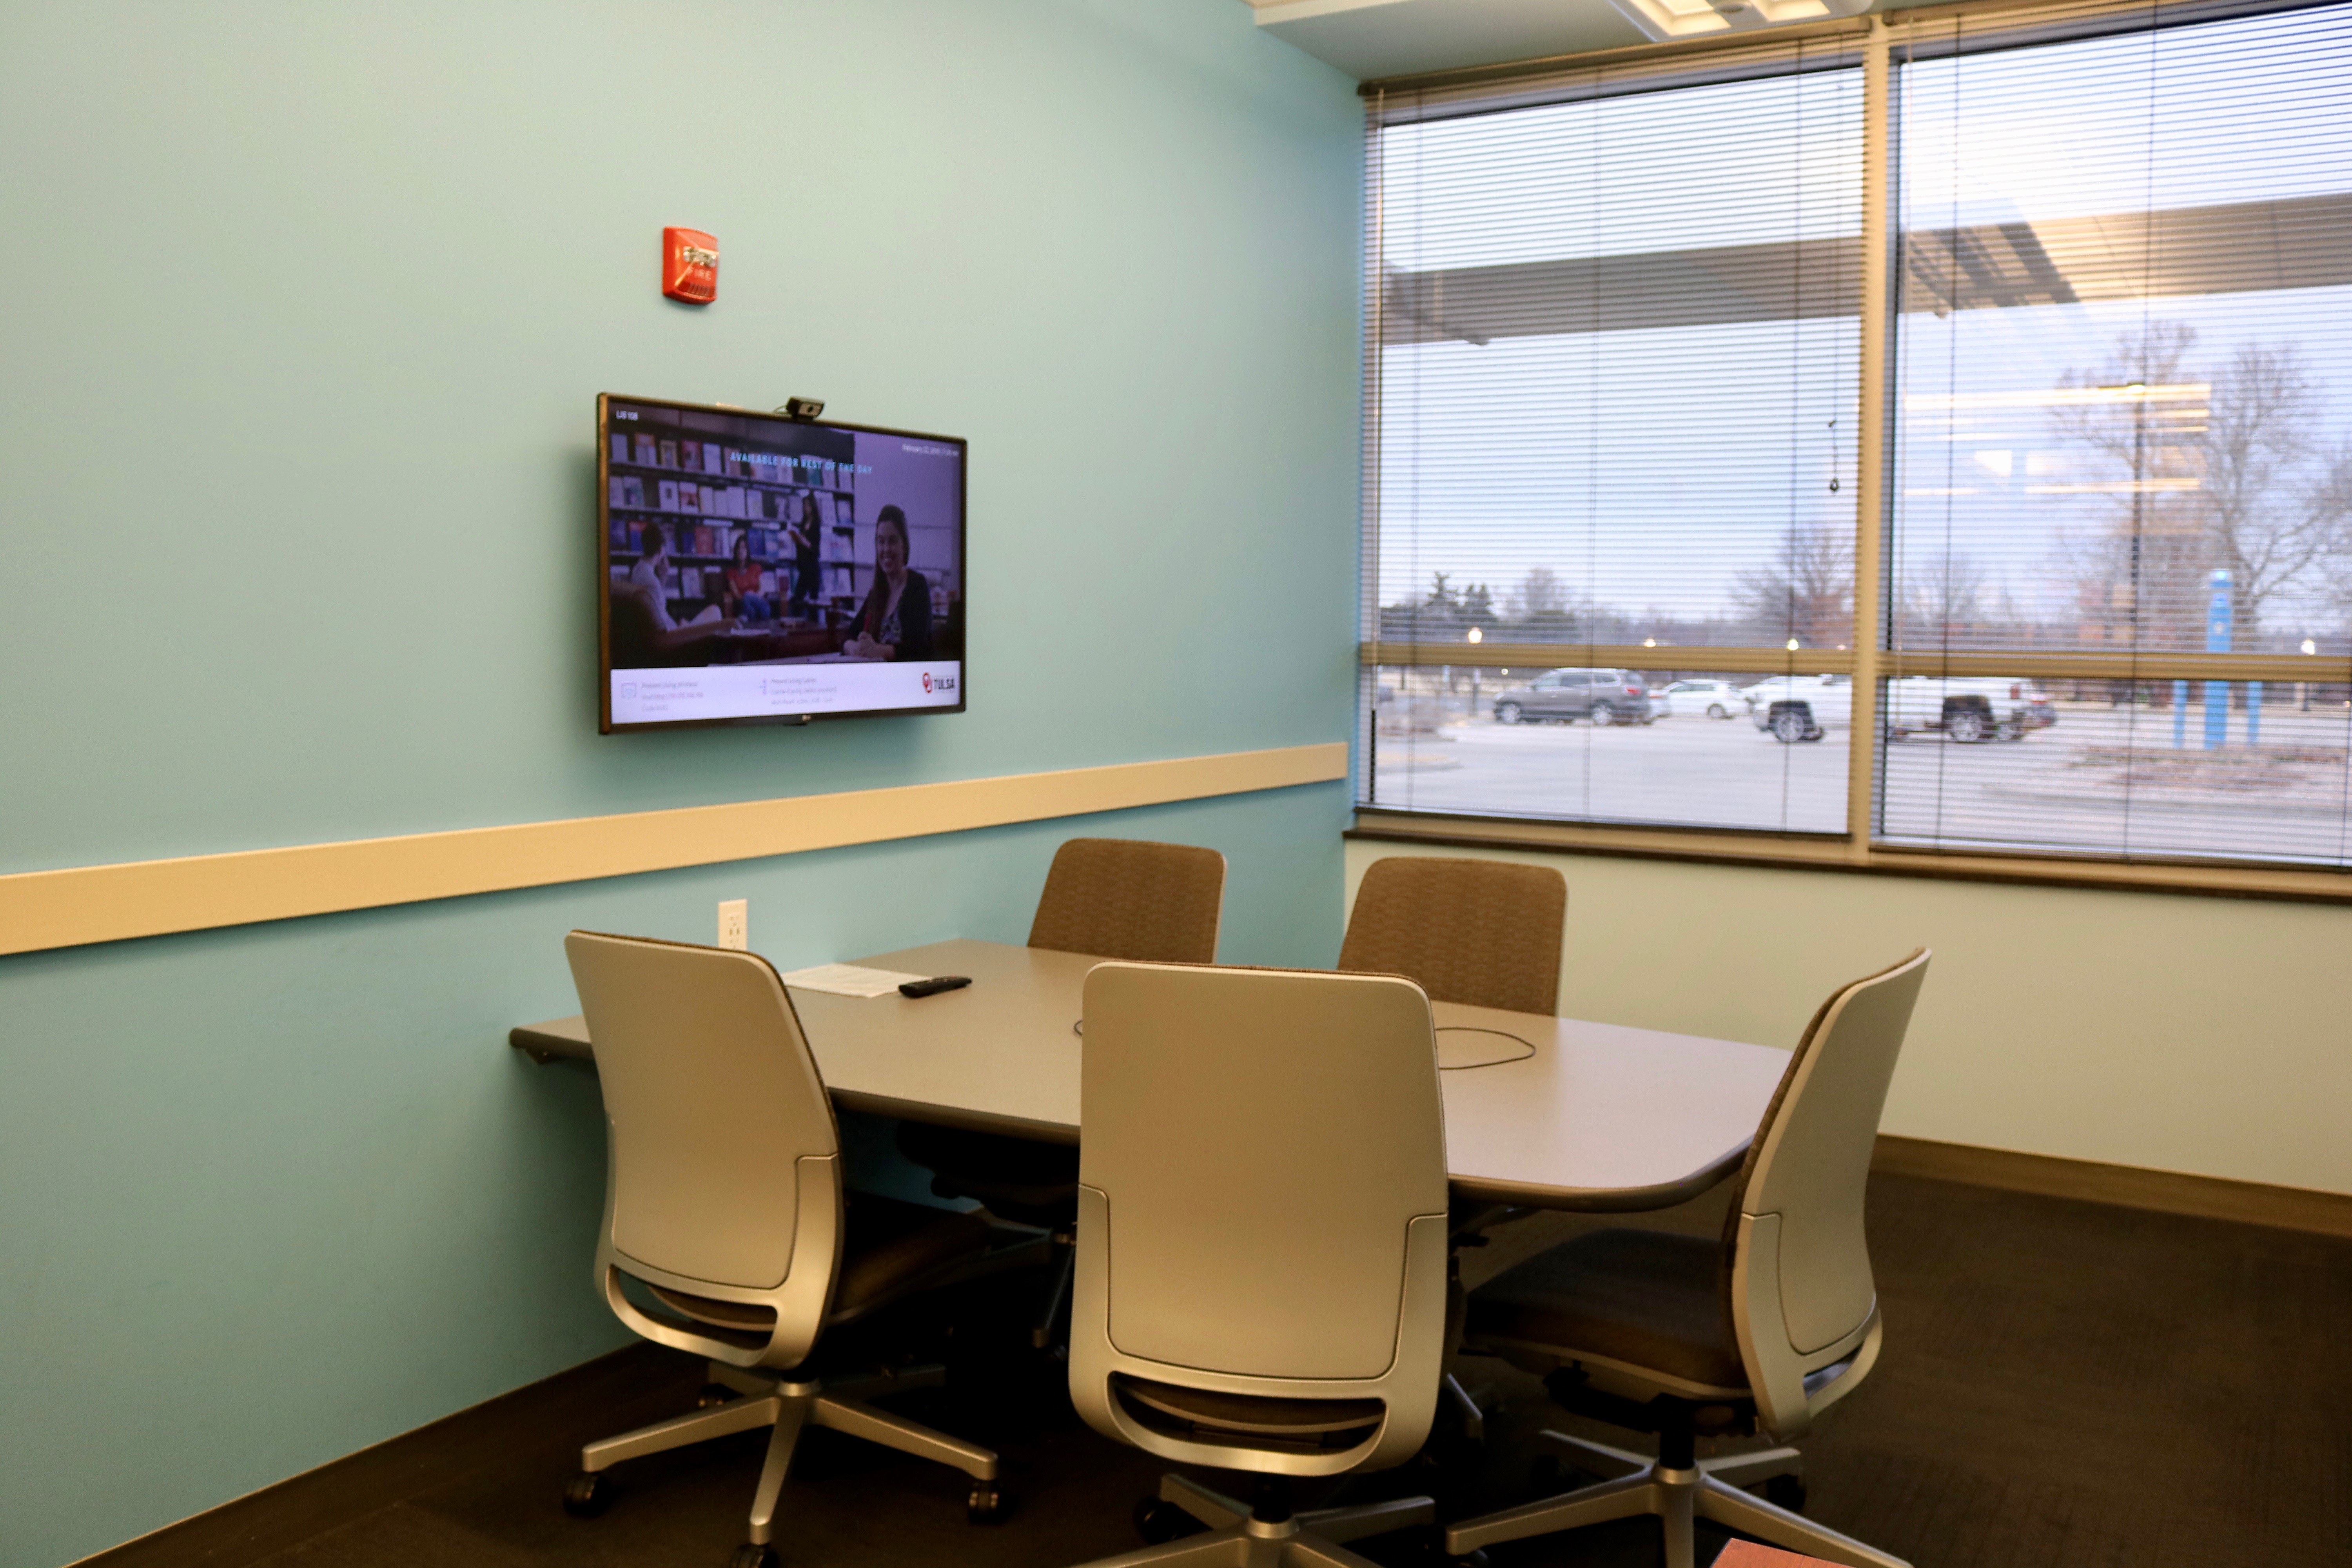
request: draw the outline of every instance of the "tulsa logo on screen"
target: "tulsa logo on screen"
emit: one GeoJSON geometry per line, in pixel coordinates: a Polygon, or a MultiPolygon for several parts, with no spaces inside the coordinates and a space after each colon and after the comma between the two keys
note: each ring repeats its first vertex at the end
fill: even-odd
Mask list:
{"type": "Polygon", "coordinates": [[[922,686],[927,694],[935,691],[951,691],[955,689],[955,677],[943,675],[936,677],[927,670],[921,677],[922,686]]]}

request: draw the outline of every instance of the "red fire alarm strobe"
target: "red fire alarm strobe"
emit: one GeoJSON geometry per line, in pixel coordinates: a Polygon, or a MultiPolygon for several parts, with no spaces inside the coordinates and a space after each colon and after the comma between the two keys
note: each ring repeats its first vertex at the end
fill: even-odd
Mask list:
{"type": "Polygon", "coordinates": [[[662,291],[666,297],[690,303],[706,304],[715,300],[719,257],[718,243],[713,236],[691,228],[665,227],[662,291]]]}

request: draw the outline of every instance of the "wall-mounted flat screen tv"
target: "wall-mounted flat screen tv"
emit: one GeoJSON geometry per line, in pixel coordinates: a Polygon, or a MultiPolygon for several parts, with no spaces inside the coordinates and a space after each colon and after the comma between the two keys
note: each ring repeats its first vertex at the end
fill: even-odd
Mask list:
{"type": "Polygon", "coordinates": [[[710,724],[799,723],[820,718],[963,711],[965,705],[965,441],[958,438],[604,394],[598,400],[600,527],[600,730],[608,732],[710,724]]]}

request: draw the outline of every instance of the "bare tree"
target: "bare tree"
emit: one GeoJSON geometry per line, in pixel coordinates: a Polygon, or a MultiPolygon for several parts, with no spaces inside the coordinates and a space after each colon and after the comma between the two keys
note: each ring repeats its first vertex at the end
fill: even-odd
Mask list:
{"type": "Polygon", "coordinates": [[[1518,584],[1506,595],[1506,608],[1515,635],[1528,642],[1553,642],[1571,640],[1579,635],[1579,619],[1570,607],[1567,587],[1550,568],[1539,565],[1528,568],[1518,584]]]}
{"type": "Polygon", "coordinates": [[[1764,637],[1775,641],[1792,637],[1807,646],[1845,645],[1853,638],[1853,542],[1850,530],[1821,525],[1790,524],[1768,564],[1743,570],[1734,576],[1730,594],[1738,615],[1764,637]]]}
{"type": "Polygon", "coordinates": [[[2186,488],[2200,481],[2193,451],[2181,446],[2169,412],[2185,405],[2168,402],[2151,431],[2149,388],[2185,389],[2193,384],[2185,363],[2197,337],[2193,328],[2180,321],[2157,321],[2139,332],[2121,335],[2110,358],[2095,368],[2064,373],[2057,383],[2060,391],[2140,390],[2141,395],[2111,401],[2057,405],[2049,421],[2058,438],[2088,448],[2095,479],[2126,487],[2105,501],[2100,524],[2089,533],[2062,535],[2061,551],[2077,581],[2085,616],[2105,627],[2109,641],[2158,645],[2184,643],[2201,615],[2200,586],[2206,555],[2200,520],[2186,488]]]}
{"type": "Polygon", "coordinates": [[[2238,637],[2249,645],[2259,637],[2267,606],[2310,587],[2315,569],[2340,548],[2344,513],[2314,469],[2326,467],[2318,448],[2322,393],[2293,343],[2242,342],[2217,367],[2191,363],[2196,332],[2183,322],[2160,321],[2120,340],[2105,364],[2061,377],[2061,389],[2110,388],[2131,395],[2058,405],[2051,421],[2060,437],[2091,450],[2097,470],[2119,483],[2101,531],[2068,543],[2078,572],[2121,639],[2161,646],[2198,646],[2210,572],[2229,570],[2238,637]]]}
{"type": "Polygon", "coordinates": [[[2337,613],[2352,621],[2352,435],[2347,435],[2317,455],[2304,490],[2303,500],[2313,527],[2325,530],[2332,541],[2323,575],[2322,595],[2337,613]]]}
{"type": "Polygon", "coordinates": [[[1506,607],[1512,619],[1518,619],[1561,612],[1566,608],[1566,592],[1558,576],[1549,567],[1536,566],[1528,569],[1518,585],[1506,595],[1506,607]]]}
{"type": "Polygon", "coordinates": [[[1988,610],[1984,601],[1986,573],[1971,556],[1948,550],[1916,563],[1905,574],[1895,606],[1903,640],[1907,644],[1938,644],[1967,634],[1987,619],[1988,610]]]}
{"type": "Polygon", "coordinates": [[[2314,506],[2310,466],[2318,452],[2319,391],[2291,343],[2241,345],[2214,384],[2210,426],[2205,437],[2205,519],[2217,564],[2231,571],[2238,629],[2250,642],[2261,629],[2263,609],[2281,595],[2305,586],[2312,569],[2335,545],[2338,519],[2314,506]]]}

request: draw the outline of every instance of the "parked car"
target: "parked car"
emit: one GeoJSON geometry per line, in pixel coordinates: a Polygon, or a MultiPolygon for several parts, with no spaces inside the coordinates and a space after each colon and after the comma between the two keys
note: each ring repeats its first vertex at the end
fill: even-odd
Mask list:
{"type": "Polygon", "coordinates": [[[1495,700],[1492,710],[1497,722],[1508,725],[1528,721],[1570,722],[1586,717],[1596,724],[1654,722],[1655,715],[1644,684],[1637,673],[1617,669],[1559,669],[1547,672],[1529,681],[1506,689],[1495,700]]]}
{"type": "Polygon", "coordinates": [[[1784,743],[1822,741],[1828,729],[1851,725],[1853,685],[1850,676],[1826,674],[1811,677],[1773,677],[1743,689],[1755,726],[1784,743]]]}
{"type": "MultiPolygon", "coordinates": [[[[1938,731],[1960,744],[2023,738],[2029,731],[2056,722],[2050,699],[2026,682],[1995,679],[1915,677],[1888,681],[1882,722],[1891,742],[1925,731],[1938,731]]],[[[1829,729],[1851,726],[1853,686],[1849,676],[1774,677],[1747,689],[1754,723],[1783,743],[1820,741],[1829,729]]]]}
{"type": "Polygon", "coordinates": [[[1709,679],[1688,679],[1676,682],[1664,689],[1663,695],[1668,701],[1685,703],[1693,712],[1704,712],[1709,719],[1728,720],[1747,712],[1747,700],[1742,689],[1727,681],[1709,679]]]}
{"type": "Polygon", "coordinates": [[[1995,739],[2017,742],[2033,730],[2055,724],[2057,715],[2049,697],[2028,681],[1999,679],[1911,677],[1888,682],[1884,724],[1889,741],[1900,742],[1919,731],[1937,731],[1957,742],[1974,743],[1995,739]]]}

